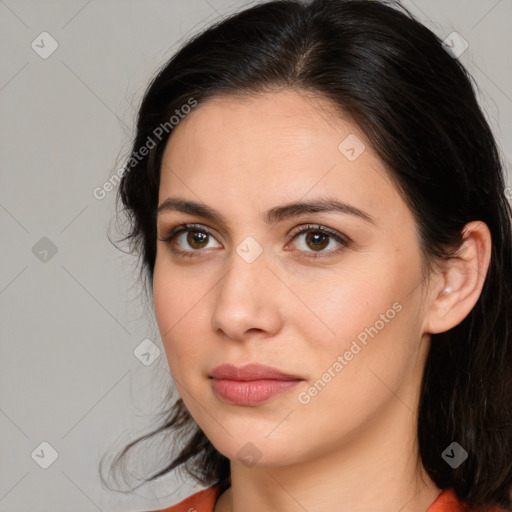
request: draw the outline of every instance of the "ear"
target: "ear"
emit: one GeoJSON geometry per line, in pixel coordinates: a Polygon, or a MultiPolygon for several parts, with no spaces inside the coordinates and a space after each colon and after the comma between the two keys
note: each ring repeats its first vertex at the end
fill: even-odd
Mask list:
{"type": "Polygon", "coordinates": [[[436,280],[430,295],[430,307],[425,319],[424,332],[435,334],[444,332],[459,324],[471,311],[481,294],[491,257],[491,234],[486,224],[481,221],[472,221],[464,226],[463,235],[464,242],[457,253],[456,257],[447,261],[441,274],[436,280]]]}

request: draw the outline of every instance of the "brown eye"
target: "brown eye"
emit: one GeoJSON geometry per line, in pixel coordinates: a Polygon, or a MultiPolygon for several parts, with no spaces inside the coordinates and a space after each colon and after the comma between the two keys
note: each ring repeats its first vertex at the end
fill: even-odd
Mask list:
{"type": "Polygon", "coordinates": [[[312,231],[307,234],[306,238],[306,242],[311,249],[316,250],[314,251],[324,249],[328,245],[329,241],[329,237],[323,233],[319,232],[312,231]]]}
{"type": "Polygon", "coordinates": [[[222,247],[220,244],[216,246],[211,245],[212,241],[218,243],[215,238],[209,230],[201,225],[182,224],[174,228],[165,236],[159,239],[169,245],[172,252],[180,256],[192,257],[193,256],[200,256],[204,253],[211,251],[203,251],[203,249],[222,247]]]}
{"type": "Polygon", "coordinates": [[[200,249],[204,248],[204,244],[208,241],[209,234],[205,233],[201,231],[188,231],[186,239],[187,243],[191,247],[195,249],[200,249]]]}
{"type": "Polygon", "coordinates": [[[292,238],[292,241],[298,240],[298,243],[295,244],[301,256],[310,257],[314,258],[333,255],[337,254],[343,250],[350,242],[349,238],[341,234],[324,227],[312,225],[306,225],[300,227],[292,238]],[[329,248],[332,250],[323,250],[329,248]]]}

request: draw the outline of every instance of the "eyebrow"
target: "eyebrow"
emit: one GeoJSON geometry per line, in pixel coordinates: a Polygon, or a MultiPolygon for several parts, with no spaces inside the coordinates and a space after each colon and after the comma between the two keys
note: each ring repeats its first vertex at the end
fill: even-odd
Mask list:
{"type": "MultiPolygon", "coordinates": [[[[320,198],[315,200],[306,202],[295,202],[273,207],[262,214],[262,218],[266,224],[275,224],[289,218],[301,215],[315,213],[330,213],[332,212],[346,214],[358,217],[368,223],[375,225],[375,221],[371,215],[351,205],[344,203],[332,198],[320,198]]],[[[160,204],[156,211],[157,217],[160,213],[175,211],[183,213],[202,217],[218,223],[225,226],[228,224],[225,218],[220,213],[206,205],[192,201],[169,197],[160,204]]]]}

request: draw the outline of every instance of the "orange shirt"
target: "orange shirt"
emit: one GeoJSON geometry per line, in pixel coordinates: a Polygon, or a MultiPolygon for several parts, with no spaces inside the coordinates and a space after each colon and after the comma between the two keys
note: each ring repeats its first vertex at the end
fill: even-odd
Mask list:
{"type": "MultiPolygon", "coordinates": [[[[217,484],[190,496],[181,502],[168,508],[154,512],[213,512],[216,501],[220,494],[221,484],[217,484]]],[[[441,493],[431,506],[425,512],[463,512],[466,510],[463,503],[457,497],[455,493],[452,489],[447,489],[441,493]]],[[[495,512],[499,512],[498,508],[495,512]]]]}

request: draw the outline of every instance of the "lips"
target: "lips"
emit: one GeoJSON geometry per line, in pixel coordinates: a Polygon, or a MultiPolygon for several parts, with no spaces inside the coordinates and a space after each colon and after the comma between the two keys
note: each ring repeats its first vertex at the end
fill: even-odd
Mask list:
{"type": "Polygon", "coordinates": [[[210,377],[217,379],[223,379],[241,381],[248,381],[268,379],[285,381],[296,380],[303,380],[299,376],[288,374],[270,366],[255,364],[249,364],[239,367],[229,364],[223,364],[211,370],[210,377]]]}
{"type": "Polygon", "coordinates": [[[223,364],[215,368],[210,375],[213,390],[217,397],[229,404],[241,406],[253,406],[265,402],[274,397],[290,390],[300,383],[303,379],[297,376],[289,374],[268,366],[253,364],[249,364],[242,367],[238,367],[228,364],[223,364]]]}

